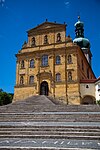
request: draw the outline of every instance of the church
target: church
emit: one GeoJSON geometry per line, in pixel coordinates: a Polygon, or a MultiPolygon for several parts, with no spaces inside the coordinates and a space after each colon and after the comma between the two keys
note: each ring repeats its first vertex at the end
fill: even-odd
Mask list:
{"type": "MultiPolygon", "coordinates": [[[[51,97],[66,104],[74,105],[78,105],[86,103],[95,104],[96,101],[94,97],[90,99],[89,98],[84,100],[84,94],[83,96],[84,88],[84,83],[86,87],[87,85],[86,80],[88,83],[95,82],[96,78],[92,69],[91,63],[92,59],[92,54],[90,48],[90,43],[88,39],[84,37],[84,23],[80,21],[80,17],[78,17],[78,21],[75,24],[75,32],[76,36],[74,40],[72,40],[70,36],[66,36],[66,30],[67,26],[64,22],[64,24],[60,24],[55,22],[48,22],[48,20],[47,20],[43,23],[27,31],[28,38],[27,42],[25,41],[21,48],[16,55],[17,60],[16,63],[16,84],[14,88],[14,101],[22,100],[31,96],[38,95],[45,95],[49,97],[51,97]]],[[[89,89],[88,87],[85,88],[89,89]]]]}

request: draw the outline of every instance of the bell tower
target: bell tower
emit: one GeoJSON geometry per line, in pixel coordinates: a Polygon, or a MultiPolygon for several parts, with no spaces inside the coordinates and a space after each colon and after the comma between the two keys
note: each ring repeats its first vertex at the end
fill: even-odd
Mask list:
{"type": "Polygon", "coordinates": [[[75,25],[75,33],[76,35],[74,40],[72,41],[75,43],[79,46],[80,46],[80,47],[84,53],[85,57],[86,55],[87,60],[91,66],[91,62],[92,54],[90,50],[90,43],[88,39],[84,37],[84,23],[80,21],[80,16],[78,16],[78,20],[75,24],[74,27],[75,25]]]}

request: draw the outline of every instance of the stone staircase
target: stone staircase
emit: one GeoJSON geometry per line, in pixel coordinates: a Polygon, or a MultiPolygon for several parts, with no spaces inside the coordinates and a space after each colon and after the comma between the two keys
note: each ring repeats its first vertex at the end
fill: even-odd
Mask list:
{"type": "Polygon", "coordinates": [[[23,101],[16,102],[9,105],[0,107],[0,149],[3,150],[42,150],[40,149],[47,150],[66,150],[64,149],[73,150],[75,149],[80,150],[90,149],[99,150],[100,148],[100,107],[95,105],[91,105],[85,106],[84,105],[78,106],[74,106],[56,105],[46,97],[44,96],[33,96],[35,97],[30,97],[30,98],[23,101]]]}

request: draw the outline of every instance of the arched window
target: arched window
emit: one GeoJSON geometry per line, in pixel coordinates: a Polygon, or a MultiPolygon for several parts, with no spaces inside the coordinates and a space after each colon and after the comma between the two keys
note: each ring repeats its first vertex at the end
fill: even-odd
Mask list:
{"type": "Polygon", "coordinates": [[[72,81],[72,72],[70,70],[68,73],[68,81],[72,81]]]}
{"type": "Polygon", "coordinates": [[[35,37],[32,38],[31,46],[35,46],[35,37]]]}
{"type": "Polygon", "coordinates": [[[33,84],[34,82],[34,76],[30,76],[29,80],[29,84],[33,84]]]}
{"type": "Polygon", "coordinates": [[[44,44],[47,44],[48,42],[48,38],[46,34],[44,37],[44,44]]]}
{"type": "Polygon", "coordinates": [[[57,42],[60,42],[61,40],[61,34],[59,32],[57,35],[57,42]]]}
{"type": "Polygon", "coordinates": [[[59,55],[57,56],[56,57],[56,64],[61,64],[61,59],[59,55]]]}
{"type": "Polygon", "coordinates": [[[48,55],[43,55],[42,58],[42,66],[48,66],[48,55]]]}
{"type": "Polygon", "coordinates": [[[22,60],[21,63],[21,69],[23,69],[25,67],[24,60],[22,60]]]}
{"type": "Polygon", "coordinates": [[[34,59],[31,59],[30,62],[30,68],[34,68],[34,59]]]}
{"type": "Polygon", "coordinates": [[[70,55],[68,55],[68,64],[72,63],[72,56],[70,55]]]}
{"type": "Polygon", "coordinates": [[[23,85],[24,83],[24,77],[22,76],[20,76],[20,84],[23,85]]]}
{"type": "Polygon", "coordinates": [[[62,74],[58,73],[56,75],[56,80],[57,82],[61,81],[61,75],[62,74]]]}

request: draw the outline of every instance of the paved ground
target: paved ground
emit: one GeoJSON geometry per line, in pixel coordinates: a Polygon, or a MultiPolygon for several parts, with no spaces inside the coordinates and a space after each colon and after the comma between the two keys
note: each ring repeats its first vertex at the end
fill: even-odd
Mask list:
{"type": "Polygon", "coordinates": [[[29,148],[27,147],[32,148],[48,148],[46,149],[50,148],[54,148],[52,149],[59,148],[65,148],[63,149],[72,148],[72,149],[77,148],[78,150],[78,148],[82,149],[81,148],[85,150],[86,149],[96,150],[100,150],[100,141],[95,141],[91,140],[85,141],[87,140],[70,140],[66,139],[68,140],[62,139],[26,139],[14,138],[16,139],[12,138],[14,139],[0,139],[0,149],[5,148],[29,148]]]}

